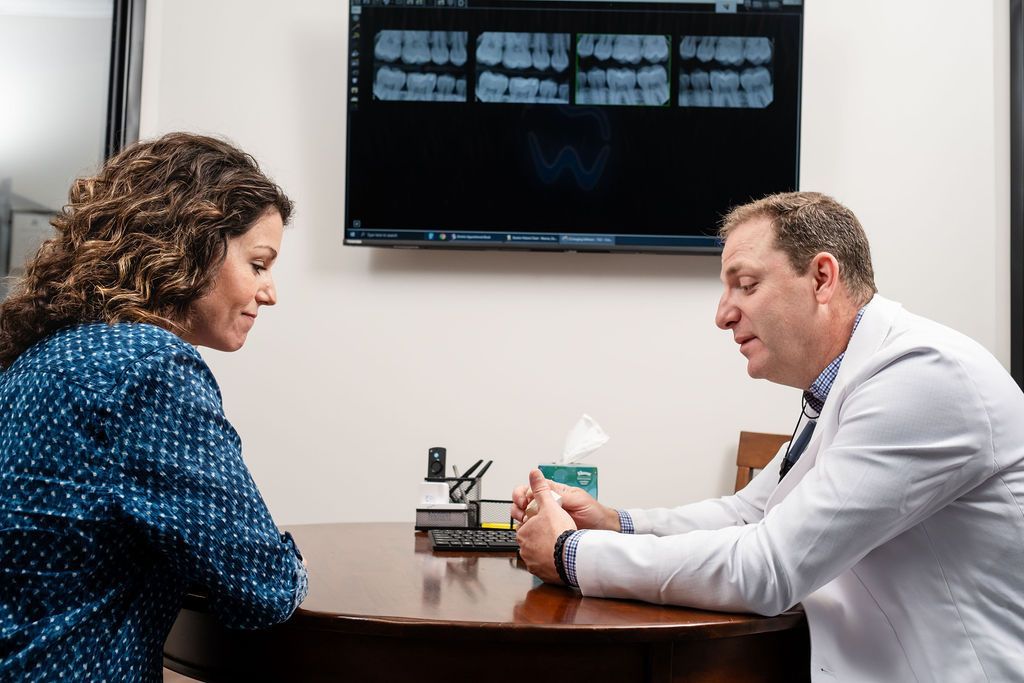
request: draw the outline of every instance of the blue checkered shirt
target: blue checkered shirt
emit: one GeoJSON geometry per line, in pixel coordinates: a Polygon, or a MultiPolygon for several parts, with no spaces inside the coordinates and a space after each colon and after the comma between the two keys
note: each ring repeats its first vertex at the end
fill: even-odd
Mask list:
{"type": "MultiPolygon", "coordinates": [[[[803,392],[804,399],[809,407],[814,410],[815,414],[819,415],[838,373],[843,359],[845,355],[845,351],[828,364],[807,390],[803,392]]],[[[567,577],[572,587],[578,587],[576,560],[579,542],[586,530],[580,530],[573,534],[566,540],[563,551],[564,563],[567,577]]],[[[618,511],[622,533],[634,533],[635,527],[632,519],[628,512],[621,510],[618,511]]],[[[855,332],[862,318],[864,311],[863,306],[857,313],[851,335],[855,332]]]]}

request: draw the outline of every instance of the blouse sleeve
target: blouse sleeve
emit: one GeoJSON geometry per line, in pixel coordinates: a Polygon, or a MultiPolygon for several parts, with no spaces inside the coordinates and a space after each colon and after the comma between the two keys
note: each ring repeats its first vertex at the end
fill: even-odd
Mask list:
{"type": "Polygon", "coordinates": [[[241,441],[223,413],[220,393],[210,370],[194,348],[171,346],[150,354],[129,366],[120,384],[122,392],[112,404],[112,450],[121,476],[117,478],[122,509],[178,575],[209,590],[212,610],[228,627],[257,628],[285,621],[307,595],[307,577],[301,556],[290,535],[280,533],[241,457],[241,441]]]}

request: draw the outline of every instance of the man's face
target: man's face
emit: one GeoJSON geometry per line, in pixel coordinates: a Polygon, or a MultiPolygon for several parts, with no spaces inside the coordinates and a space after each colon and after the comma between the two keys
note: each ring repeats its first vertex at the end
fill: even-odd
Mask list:
{"type": "Polygon", "coordinates": [[[716,323],[722,330],[731,330],[742,354],[748,360],[747,372],[753,378],[764,378],[776,383],[806,389],[814,379],[818,360],[815,346],[817,302],[815,296],[815,282],[811,273],[801,274],[794,271],[785,254],[774,246],[774,230],[768,218],[756,218],[739,225],[731,231],[723,248],[721,277],[724,287],[716,315],[716,323]]]}

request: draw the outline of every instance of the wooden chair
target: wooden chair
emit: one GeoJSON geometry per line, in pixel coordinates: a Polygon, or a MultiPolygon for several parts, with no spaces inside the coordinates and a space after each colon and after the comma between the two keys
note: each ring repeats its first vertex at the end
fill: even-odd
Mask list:
{"type": "Polygon", "coordinates": [[[763,469],[777,453],[782,444],[790,440],[790,435],[741,431],[738,444],[736,465],[737,471],[735,490],[738,491],[747,485],[752,479],[756,470],[763,469]]]}

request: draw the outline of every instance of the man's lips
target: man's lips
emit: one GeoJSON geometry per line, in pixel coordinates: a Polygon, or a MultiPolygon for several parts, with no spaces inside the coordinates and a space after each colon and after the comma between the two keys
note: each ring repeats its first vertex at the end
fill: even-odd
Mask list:
{"type": "Polygon", "coordinates": [[[735,342],[740,345],[740,352],[743,353],[745,349],[749,348],[749,343],[757,339],[757,337],[751,335],[749,336],[739,336],[735,338],[735,342]]]}

